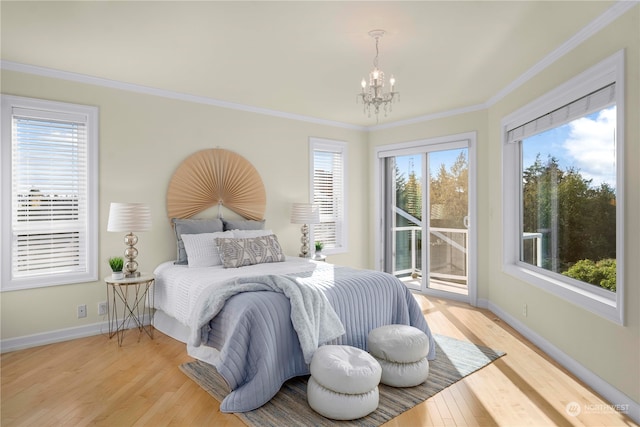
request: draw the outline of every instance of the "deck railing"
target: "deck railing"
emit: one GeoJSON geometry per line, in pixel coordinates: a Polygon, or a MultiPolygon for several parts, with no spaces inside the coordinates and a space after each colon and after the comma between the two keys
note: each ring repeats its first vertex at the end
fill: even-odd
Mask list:
{"type": "MultiPolygon", "coordinates": [[[[431,237],[431,251],[432,267],[430,273],[430,277],[440,279],[462,281],[466,282],[468,278],[467,266],[468,262],[468,229],[459,229],[436,227],[430,227],[431,237]],[[440,261],[434,266],[434,255],[440,256],[440,261]],[[461,238],[455,239],[453,235],[461,235],[461,238]]],[[[394,275],[404,275],[408,274],[417,275],[422,275],[421,256],[419,255],[418,240],[421,231],[421,227],[415,226],[405,226],[403,227],[396,227],[393,229],[395,237],[400,232],[410,232],[409,246],[410,256],[410,266],[407,268],[400,268],[394,271],[394,275]]],[[[396,258],[398,253],[402,248],[396,247],[396,258]]]]}

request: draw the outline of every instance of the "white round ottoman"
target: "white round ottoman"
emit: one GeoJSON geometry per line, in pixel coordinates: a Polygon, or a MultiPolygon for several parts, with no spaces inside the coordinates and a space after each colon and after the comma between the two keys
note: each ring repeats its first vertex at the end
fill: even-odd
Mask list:
{"type": "Polygon", "coordinates": [[[410,387],[418,385],[426,381],[429,373],[429,364],[427,357],[430,348],[427,334],[412,326],[395,324],[380,327],[371,331],[368,336],[368,350],[380,364],[382,369],[381,383],[396,387],[410,387]]]}
{"type": "Polygon", "coordinates": [[[380,381],[382,369],[379,363],[368,353],[356,347],[336,345],[326,345],[318,348],[313,356],[310,367],[311,376],[308,381],[307,390],[308,402],[312,409],[327,418],[338,420],[350,420],[360,418],[367,415],[377,409],[379,400],[378,385],[380,381]]]}

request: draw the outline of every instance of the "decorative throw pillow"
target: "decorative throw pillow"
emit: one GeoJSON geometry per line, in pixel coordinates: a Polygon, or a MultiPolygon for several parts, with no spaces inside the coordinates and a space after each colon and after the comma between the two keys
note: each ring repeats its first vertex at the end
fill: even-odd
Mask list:
{"type": "Polygon", "coordinates": [[[259,230],[264,229],[265,224],[265,220],[259,220],[261,221],[253,220],[232,220],[222,219],[224,227],[224,231],[231,230],[259,230]]]}
{"type": "Polygon", "coordinates": [[[216,233],[182,234],[182,238],[188,259],[188,267],[207,267],[221,265],[222,263],[218,250],[216,242],[216,238],[230,238],[234,237],[232,232],[216,232],[216,233]]]}
{"type": "Polygon", "coordinates": [[[285,261],[285,256],[276,236],[273,234],[270,235],[250,238],[218,238],[216,239],[220,255],[224,268],[234,268],[262,263],[281,262],[285,261]]]}
{"type": "Polygon", "coordinates": [[[184,265],[188,264],[188,256],[184,248],[184,244],[182,238],[181,239],[182,234],[194,234],[220,232],[223,232],[223,222],[219,219],[183,219],[173,218],[171,221],[174,226],[174,230],[176,237],[177,255],[177,259],[174,264],[184,265]]]}

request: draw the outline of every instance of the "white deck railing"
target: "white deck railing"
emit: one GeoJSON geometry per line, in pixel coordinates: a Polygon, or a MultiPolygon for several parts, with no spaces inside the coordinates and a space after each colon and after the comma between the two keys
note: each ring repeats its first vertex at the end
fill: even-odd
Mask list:
{"type": "MultiPolygon", "coordinates": [[[[434,271],[430,271],[430,277],[454,280],[462,280],[466,282],[468,278],[467,268],[468,262],[468,229],[459,229],[435,227],[431,227],[430,230],[431,235],[443,241],[452,248],[461,252],[464,257],[463,275],[445,273],[434,271]],[[453,234],[463,234],[464,236],[462,245],[449,237],[446,233],[453,234]]],[[[416,232],[421,232],[421,227],[415,226],[407,226],[403,227],[393,227],[394,236],[395,232],[408,231],[411,233],[410,242],[410,255],[411,265],[409,269],[405,269],[394,271],[393,275],[398,275],[410,273],[422,274],[421,268],[417,268],[416,232]]]]}

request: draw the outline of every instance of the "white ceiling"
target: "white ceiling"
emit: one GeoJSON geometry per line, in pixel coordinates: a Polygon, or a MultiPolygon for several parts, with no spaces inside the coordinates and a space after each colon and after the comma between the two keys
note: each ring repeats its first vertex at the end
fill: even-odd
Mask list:
{"type": "Polygon", "coordinates": [[[383,29],[388,32],[380,41],[380,68],[388,75],[395,74],[400,100],[389,117],[379,119],[384,124],[485,103],[612,6],[612,1],[451,1],[369,2],[359,1],[283,2],[153,1],[63,2],[1,1],[1,56],[3,60],[82,74],[255,107],[362,126],[376,124],[375,118],[367,118],[356,98],[362,78],[371,70],[376,45],[367,33],[373,29],[383,29]]]}

